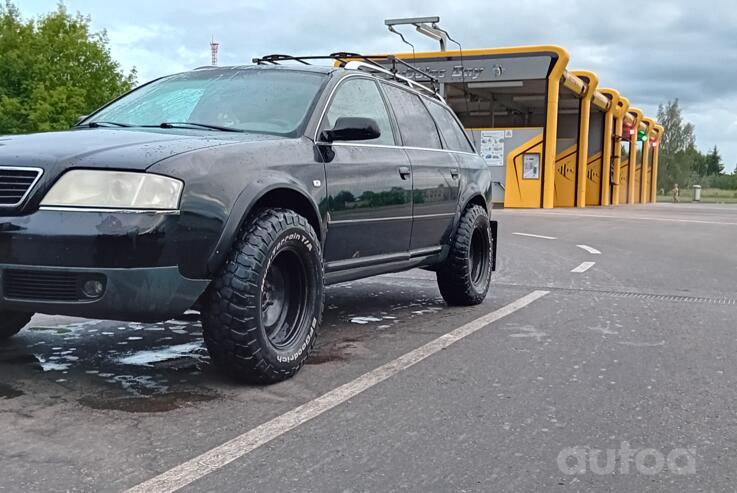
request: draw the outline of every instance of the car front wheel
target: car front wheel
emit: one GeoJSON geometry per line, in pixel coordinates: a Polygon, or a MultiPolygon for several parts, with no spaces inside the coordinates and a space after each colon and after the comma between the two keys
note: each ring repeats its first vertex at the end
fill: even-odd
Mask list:
{"type": "Polygon", "coordinates": [[[458,228],[446,260],[437,270],[436,274],[439,287],[442,296],[449,305],[467,306],[481,303],[485,298],[489,290],[492,270],[494,241],[492,237],[490,223],[487,213],[482,207],[475,205],[466,209],[461,217],[458,228]]]}
{"type": "Polygon", "coordinates": [[[220,273],[213,281],[203,313],[203,326],[205,342],[215,364],[228,375],[240,381],[258,384],[274,383],[291,377],[302,367],[313,346],[321,320],[324,296],[322,255],[320,245],[314,230],[305,218],[291,210],[274,208],[258,211],[250,220],[241,233],[220,273]]]}

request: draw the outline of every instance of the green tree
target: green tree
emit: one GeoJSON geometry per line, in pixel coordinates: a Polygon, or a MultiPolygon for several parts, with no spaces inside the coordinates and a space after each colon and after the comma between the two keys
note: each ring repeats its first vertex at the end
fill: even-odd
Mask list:
{"type": "Polygon", "coordinates": [[[698,151],[695,151],[695,137],[693,124],[683,121],[678,99],[673,99],[664,104],[659,105],[657,120],[664,128],[663,136],[660,143],[660,149],[658,183],[658,187],[669,190],[676,182],[683,186],[700,165],[698,151]]]}
{"type": "Polygon", "coordinates": [[[706,156],[699,152],[698,155],[694,156],[694,160],[691,166],[693,173],[694,177],[698,178],[702,178],[708,176],[707,169],[707,161],[706,156]]]}
{"type": "Polygon", "coordinates": [[[126,74],[111,56],[106,32],[93,33],[90,28],[90,18],[79,14],[71,15],[62,3],[52,12],[37,19],[23,19],[19,10],[10,0],[6,0],[4,5],[0,3],[0,134],[67,129],[82,115],[88,113],[131,88],[136,82],[136,69],[126,74]]]}
{"type": "Polygon", "coordinates": [[[679,150],[670,157],[670,165],[669,174],[664,181],[658,180],[659,183],[663,183],[662,188],[669,191],[677,182],[683,190],[689,188],[697,181],[699,177],[694,170],[695,164],[703,162],[704,156],[694,147],[692,146],[684,150],[679,150]]]}
{"type": "Polygon", "coordinates": [[[724,174],[724,164],[721,156],[716,145],[704,158],[705,166],[705,176],[716,176],[724,174]]]}

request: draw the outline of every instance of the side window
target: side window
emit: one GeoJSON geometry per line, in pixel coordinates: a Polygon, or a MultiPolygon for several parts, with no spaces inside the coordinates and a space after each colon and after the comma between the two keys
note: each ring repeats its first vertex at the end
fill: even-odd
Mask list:
{"type": "Polygon", "coordinates": [[[404,146],[439,149],[443,148],[440,139],[435,123],[420,97],[407,91],[389,84],[383,84],[388,98],[394,110],[402,138],[404,146]]]}
{"type": "Polygon", "coordinates": [[[427,102],[430,112],[436,121],[449,149],[455,151],[474,152],[468,141],[464,130],[459,125],[457,121],[448,109],[434,102],[427,102]]]}
{"type": "Polygon", "coordinates": [[[377,122],[381,135],[376,139],[360,142],[387,145],[396,145],[388,112],[384,101],[375,82],[371,80],[362,78],[354,78],[345,81],[339,86],[322,122],[320,131],[332,128],[340,117],[361,117],[373,119],[377,122]]]}

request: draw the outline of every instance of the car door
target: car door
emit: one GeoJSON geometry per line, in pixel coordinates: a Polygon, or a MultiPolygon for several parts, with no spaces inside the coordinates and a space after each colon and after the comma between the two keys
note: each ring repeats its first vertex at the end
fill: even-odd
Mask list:
{"type": "Polygon", "coordinates": [[[395,139],[395,131],[384,99],[375,80],[360,76],[351,76],[342,80],[335,89],[319,127],[318,142],[325,162],[328,198],[328,229],[325,245],[325,258],[327,262],[344,261],[345,266],[387,261],[392,254],[404,254],[408,251],[412,225],[411,169],[409,160],[395,139]],[[375,139],[357,142],[320,142],[322,131],[332,128],[340,117],[356,117],[371,118],[377,122],[381,135],[375,139]]]}
{"type": "Polygon", "coordinates": [[[413,184],[413,219],[410,249],[414,251],[419,250],[432,249],[443,244],[447,244],[457,206],[459,174],[458,164],[453,155],[444,150],[436,124],[420,96],[392,83],[381,83],[394,112],[404,146],[412,166],[413,184]]]}

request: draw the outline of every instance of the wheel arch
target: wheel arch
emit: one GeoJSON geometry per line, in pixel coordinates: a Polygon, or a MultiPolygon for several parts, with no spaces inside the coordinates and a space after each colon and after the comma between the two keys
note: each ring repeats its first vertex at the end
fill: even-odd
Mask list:
{"type": "Polygon", "coordinates": [[[301,184],[287,177],[273,176],[263,177],[246,187],[236,201],[224,225],[219,239],[208,260],[207,266],[210,273],[215,273],[222,265],[238,233],[254,211],[264,207],[279,207],[291,209],[306,218],[317,234],[319,240],[322,244],[325,234],[324,223],[315,200],[304,188],[301,184]]]}
{"type": "Polygon", "coordinates": [[[469,208],[470,206],[474,205],[478,205],[482,207],[489,214],[489,209],[486,200],[483,195],[479,191],[466,200],[464,205],[460,212],[462,212],[469,208]]]}

